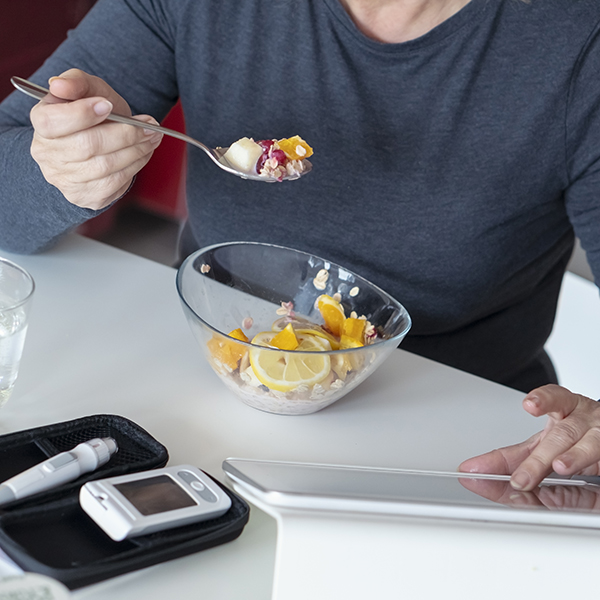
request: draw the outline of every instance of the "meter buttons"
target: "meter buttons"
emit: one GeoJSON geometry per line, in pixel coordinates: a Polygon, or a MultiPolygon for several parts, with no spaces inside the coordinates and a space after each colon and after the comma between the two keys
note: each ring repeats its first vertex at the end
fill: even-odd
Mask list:
{"type": "Polygon", "coordinates": [[[203,482],[195,475],[189,471],[179,471],[177,474],[182,480],[189,484],[192,489],[205,501],[213,503],[217,501],[217,498],[213,492],[209,490],[203,482]]]}

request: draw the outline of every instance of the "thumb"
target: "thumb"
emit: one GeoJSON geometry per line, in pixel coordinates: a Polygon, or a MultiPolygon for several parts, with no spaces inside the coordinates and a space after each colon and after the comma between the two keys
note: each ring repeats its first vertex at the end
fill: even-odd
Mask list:
{"type": "Polygon", "coordinates": [[[102,97],[110,101],[114,108],[114,112],[120,114],[127,116],[131,116],[131,111],[127,103],[113,88],[100,78],[89,74],[79,69],[70,69],[56,77],[52,77],[49,81],[49,88],[52,95],[56,98],[71,101],[89,97],[102,97]]]}
{"type": "Polygon", "coordinates": [[[540,438],[539,431],[527,440],[523,442],[510,446],[493,450],[482,455],[467,459],[459,465],[458,470],[467,473],[475,473],[512,474],[517,467],[530,455],[532,450],[537,444],[540,438]]]}

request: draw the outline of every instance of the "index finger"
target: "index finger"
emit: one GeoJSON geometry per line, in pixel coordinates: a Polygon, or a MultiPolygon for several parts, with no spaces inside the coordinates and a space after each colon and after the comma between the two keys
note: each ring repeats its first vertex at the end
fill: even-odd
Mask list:
{"type": "Polygon", "coordinates": [[[544,434],[538,445],[532,450],[531,455],[513,472],[512,485],[517,489],[530,490],[553,470],[552,466],[555,459],[576,445],[584,436],[592,424],[589,417],[589,405],[594,403],[588,398],[575,394],[564,388],[555,385],[542,387],[529,394],[524,401],[524,406],[528,412],[537,415],[548,414],[550,418],[544,434]]]}
{"type": "Polygon", "coordinates": [[[549,384],[533,390],[526,395],[523,401],[523,406],[526,411],[535,416],[549,415],[556,419],[563,419],[574,411],[579,404],[583,396],[576,394],[561,386],[553,384],[549,384]]]}
{"type": "Polygon", "coordinates": [[[71,69],[60,74],[59,76],[50,78],[49,83],[50,92],[56,97],[72,101],[88,97],[101,97],[107,99],[115,108],[115,112],[127,116],[131,116],[131,111],[129,106],[125,100],[104,80],[96,76],[87,73],[78,69],[71,69]]]}

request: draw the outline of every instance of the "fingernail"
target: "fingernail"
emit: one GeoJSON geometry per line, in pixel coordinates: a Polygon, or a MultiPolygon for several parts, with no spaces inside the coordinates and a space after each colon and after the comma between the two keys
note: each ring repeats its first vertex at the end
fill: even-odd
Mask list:
{"type": "Polygon", "coordinates": [[[96,115],[103,116],[108,114],[113,110],[113,106],[110,102],[106,100],[102,100],[93,105],[93,109],[96,115]]]}
{"type": "Polygon", "coordinates": [[[564,456],[560,459],[555,460],[554,464],[555,466],[555,471],[557,467],[561,470],[567,471],[571,466],[572,466],[573,462],[571,458],[567,456],[564,456]]]}
{"type": "MultiPolygon", "coordinates": [[[[161,134],[160,133],[153,129],[147,128],[149,129],[144,128],[143,130],[144,134],[149,136],[154,134],[157,133],[161,134]]],[[[155,126],[160,125],[157,122],[152,119],[151,119],[147,121],[148,125],[153,126],[155,126]]]]}
{"type": "Polygon", "coordinates": [[[56,76],[51,77],[48,81],[49,85],[50,84],[54,81],[60,79],[60,77],[56,76]]]}
{"type": "Polygon", "coordinates": [[[525,403],[529,405],[530,407],[535,408],[539,406],[539,399],[536,395],[532,395],[530,396],[526,396],[525,401],[525,403]]]}
{"type": "Polygon", "coordinates": [[[156,144],[160,142],[162,140],[163,136],[164,135],[158,132],[151,132],[155,134],[153,136],[149,138],[149,140],[152,144],[156,144]]]}
{"type": "Polygon", "coordinates": [[[513,475],[510,482],[513,488],[518,489],[516,490],[521,490],[525,488],[529,485],[530,481],[530,477],[528,473],[524,472],[520,472],[514,475],[513,475]]]}

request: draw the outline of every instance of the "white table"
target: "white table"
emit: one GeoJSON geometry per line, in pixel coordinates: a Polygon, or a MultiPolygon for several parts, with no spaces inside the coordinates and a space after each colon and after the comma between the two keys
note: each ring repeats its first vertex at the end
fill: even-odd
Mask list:
{"type": "MultiPolygon", "coordinates": [[[[453,470],[463,459],[495,447],[523,440],[543,425],[521,411],[522,394],[399,350],[372,377],[341,401],[313,415],[295,417],[266,414],[249,408],[230,395],[204,361],[183,316],[176,291],[174,270],[73,234],[49,252],[35,256],[6,255],[31,271],[37,286],[22,368],[12,399],[0,412],[0,434],[97,413],[117,413],[136,421],[169,449],[172,464],[190,462],[224,480],[220,464],[228,456],[410,468],[453,470]]],[[[178,598],[269,599],[272,593],[277,526],[274,519],[253,507],[249,524],[235,542],[78,590],[74,597],[95,599],[168,598],[176,591],[178,598]]],[[[463,568],[448,556],[449,565],[458,573],[463,568]]]]}

